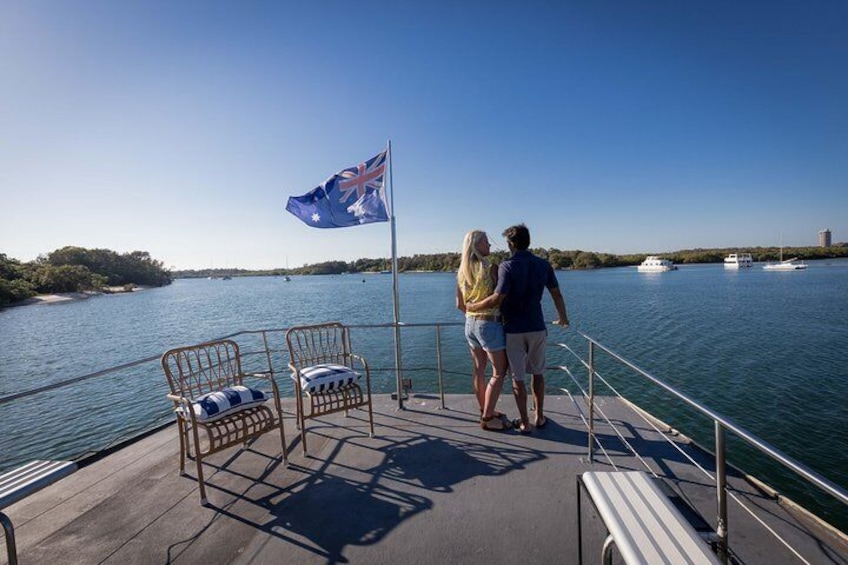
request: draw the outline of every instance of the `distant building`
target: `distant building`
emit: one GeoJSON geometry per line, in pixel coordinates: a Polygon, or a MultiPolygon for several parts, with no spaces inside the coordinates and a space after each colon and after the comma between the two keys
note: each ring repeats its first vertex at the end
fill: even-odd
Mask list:
{"type": "Polygon", "coordinates": [[[819,232],[819,247],[826,248],[831,247],[831,231],[828,229],[824,229],[819,232]]]}

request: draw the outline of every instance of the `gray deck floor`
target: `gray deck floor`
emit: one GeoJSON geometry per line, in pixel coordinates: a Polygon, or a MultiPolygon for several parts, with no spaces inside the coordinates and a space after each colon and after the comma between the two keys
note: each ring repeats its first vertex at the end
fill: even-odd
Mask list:
{"type": "MultiPolygon", "coordinates": [[[[16,527],[21,564],[41,563],[431,563],[496,564],[577,562],[576,476],[587,470],[645,470],[645,465],[665,479],[665,485],[712,524],[715,518],[715,495],[707,478],[620,400],[601,398],[601,407],[643,455],[643,462],[627,453],[618,437],[606,426],[597,425],[597,433],[611,459],[598,459],[592,468],[586,461],[587,432],[569,396],[551,396],[546,404],[550,425],[529,435],[485,432],[479,429],[476,404],[472,396],[448,396],[446,411],[434,397],[413,396],[401,412],[388,396],[375,396],[376,437],[368,438],[365,412],[327,417],[308,424],[311,458],[303,458],[293,419],[286,419],[291,464],[282,466],[278,437],[270,433],[244,451],[233,449],[210,459],[206,469],[210,508],[200,507],[193,461],[188,462],[189,477],[180,477],[177,470],[178,443],[174,426],[147,437],[85,467],[69,477],[6,510],[16,527]]],[[[795,548],[802,558],[773,538],[734,501],[730,506],[730,544],[736,563],[848,563],[848,549],[838,537],[819,534],[737,477],[730,477],[734,493],[795,548]]],[[[583,506],[585,563],[598,563],[605,532],[589,503],[583,506]]],[[[709,466],[709,457],[683,444],[684,449],[709,466]]],[[[516,411],[508,396],[500,404],[509,414],[516,411]]]]}

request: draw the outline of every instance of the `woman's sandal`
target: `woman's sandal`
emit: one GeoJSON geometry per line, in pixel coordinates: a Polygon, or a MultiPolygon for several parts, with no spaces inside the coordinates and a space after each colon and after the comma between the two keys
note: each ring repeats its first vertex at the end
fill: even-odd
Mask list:
{"type": "Polygon", "coordinates": [[[529,424],[526,426],[522,424],[521,420],[517,418],[512,421],[512,427],[516,429],[520,434],[529,434],[533,431],[529,424]]]}
{"type": "Polygon", "coordinates": [[[483,417],[480,421],[481,428],[486,431],[506,431],[512,428],[512,423],[504,417],[498,417],[496,414],[488,418],[483,417]]]}

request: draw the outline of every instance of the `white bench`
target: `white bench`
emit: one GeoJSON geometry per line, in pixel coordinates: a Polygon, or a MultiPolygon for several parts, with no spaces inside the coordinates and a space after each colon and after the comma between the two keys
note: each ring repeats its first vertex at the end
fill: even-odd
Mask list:
{"type": "MultiPolygon", "coordinates": [[[[78,468],[75,463],[68,461],[34,461],[6,473],[0,476],[0,511],[66,476],[74,472],[78,468]]],[[[13,526],[11,521],[4,513],[0,512],[0,521],[5,532],[8,559],[9,565],[17,565],[17,553],[13,526]]]]}
{"type": "Polygon", "coordinates": [[[611,549],[614,543],[627,565],[690,564],[715,565],[721,563],[697,532],[661,490],[654,480],[645,473],[636,471],[618,472],[593,472],[589,471],[578,478],[578,554],[582,565],[582,538],[580,510],[580,483],[584,486],[606,527],[609,534],[604,544],[601,555],[603,564],[612,563],[611,549]]]}

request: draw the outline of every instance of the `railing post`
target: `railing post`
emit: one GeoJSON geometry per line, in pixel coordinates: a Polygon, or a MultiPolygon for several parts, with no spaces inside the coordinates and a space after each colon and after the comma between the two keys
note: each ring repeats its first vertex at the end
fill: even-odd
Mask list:
{"type": "Polygon", "coordinates": [[[717,508],[718,514],[717,519],[716,532],[718,539],[717,545],[718,555],[724,564],[728,564],[728,536],[726,474],[726,454],[724,430],[720,422],[715,421],[716,477],[717,503],[717,508]]]}
{"type": "Polygon", "coordinates": [[[594,461],[594,377],[595,373],[594,364],[594,342],[589,340],[589,397],[588,436],[588,460],[591,465],[594,461]]]}
{"type": "MultiPolygon", "coordinates": [[[[403,397],[403,372],[401,346],[400,327],[400,322],[395,321],[394,325],[395,347],[396,383],[398,404],[397,409],[400,411],[404,410],[403,397]]],[[[397,291],[395,288],[395,296],[397,296],[397,291]]]]}
{"type": "Polygon", "coordinates": [[[437,363],[437,367],[438,381],[441,404],[441,409],[446,409],[443,382],[443,371],[441,345],[441,326],[436,324],[436,341],[437,363]]]}
{"type": "Polygon", "coordinates": [[[270,349],[269,346],[267,332],[264,330],[261,331],[262,334],[268,368],[268,372],[272,374],[274,373],[273,368],[270,349]]]}

